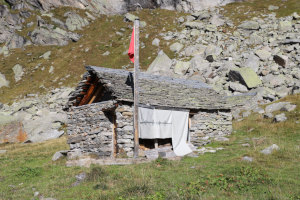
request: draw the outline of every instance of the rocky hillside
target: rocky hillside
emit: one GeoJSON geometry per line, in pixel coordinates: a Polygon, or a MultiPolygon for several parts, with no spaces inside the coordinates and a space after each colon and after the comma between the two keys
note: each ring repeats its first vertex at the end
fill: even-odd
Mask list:
{"type": "MultiPolygon", "coordinates": [[[[65,120],[61,109],[69,94],[84,72],[84,64],[116,68],[130,69],[133,67],[127,56],[127,51],[134,18],[138,16],[141,20],[141,68],[149,72],[184,78],[201,80],[211,85],[219,92],[228,96],[253,96],[258,103],[267,103],[291,94],[299,93],[300,81],[300,6],[297,0],[280,1],[265,1],[251,0],[244,2],[233,3],[219,7],[212,6],[224,4],[231,1],[162,0],[158,1],[128,1],[118,0],[112,4],[108,1],[79,1],[75,0],[61,1],[41,1],[37,0],[25,1],[0,0],[0,115],[2,125],[9,121],[9,127],[15,127],[15,123],[19,124],[20,129],[15,130],[15,137],[20,141],[34,141],[29,137],[49,133],[60,135],[65,120]],[[30,124],[38,124],[46,116],[45,129],[35,130],[30,124]],[[144,9],[146,8],[165,8],[163,9],[144,9]]],[[[259,111],[255,105],[251,110],[259,111]]],[[[234,117],[239,118],[239,112],[234,117]]]]}

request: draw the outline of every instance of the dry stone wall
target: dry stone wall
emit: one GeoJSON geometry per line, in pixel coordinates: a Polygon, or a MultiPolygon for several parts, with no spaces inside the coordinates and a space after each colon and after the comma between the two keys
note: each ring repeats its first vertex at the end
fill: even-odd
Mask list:
{"type": "Polygon", "coordinates": [[[206,144],[210,143],[211,139],[213,139],[217,140],[227,135],[231,134],[232,130],[232,115],[229,110],[228,112],[224,111],[225,112],[217,111],[201,111],[191,117],[190,139],[191,143],[196,146],[202,146],[206,144]]]}
{"type": "Polygon", "coordinates": [[[113,156],[114,149],[113,148],[113,127],[114,129],[113,120],[113,111],[108,110],[114,107],[112,103],[93,103],[95,104],[81,106],[77,107],[72,107],[68,113],[68,142],[70,145],[70,150],[73,151],[79,150],[83,153],[94,153],[102,157],[108,157],[113,156]]]}
{"type": "Polygon", "coordinates": [[[129,105],[120,105],[116,110],[116,126],[117,126],[116,130],[117,150],[119,154],[126,153],[127,157],[132,157],[133,155],[134,142],[133,121],[133,107],[129,105]]]}

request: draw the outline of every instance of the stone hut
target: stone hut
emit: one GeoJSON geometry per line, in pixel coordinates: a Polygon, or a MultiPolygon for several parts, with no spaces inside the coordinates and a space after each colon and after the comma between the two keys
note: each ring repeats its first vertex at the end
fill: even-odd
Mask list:
{"type": "MultiPolygon", "coordinates": [[[[70,98],[67,108],[68,112],[68,141],[71,151],[79,151],[83,153],[91,153],[103,157],[133,156],[134,141],[133,124],[133,73],[125,70],[113,69],[91,66],[87,66],[85,75],[70,98]]],[[[216,92],[208,85],[199,81],[181,79],[141,73],[139,79],[139,106],[152,109],[183,111],[188,113],[188,136],[183,139],[197,147],[207,144],[210,140],[222,137],[230,134],[232,130],[232,123],[231,106],[227,101],[226,97],[222,96],[216,92]]],[[[150,149],[155,147],[154,140],[140,139],[140,149],[150,149]]],[[[169,137],[156,140],[157,146],[173,142],[169,137]]]]}

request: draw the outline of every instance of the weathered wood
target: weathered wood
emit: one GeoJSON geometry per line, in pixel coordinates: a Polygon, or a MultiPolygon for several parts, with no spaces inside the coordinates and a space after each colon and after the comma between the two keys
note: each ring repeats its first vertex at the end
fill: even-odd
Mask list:
{"type": "Polygon", "coordinates": [[[139,89],[138,83],[139,75],[139,22],[140,24],[139,19],[136,19],[134,22],[134,158],[137,158],[139,153],[139,136],[138,119],[138,115],[139,89]]]}
{"type": "Polygon", "coordinates": [[[89,89],[87,93],[83,98],[79,104],[79,106],[84,105],[88,103],[90,98],[91,98],[92,93],[93,94],[95,87],[95,86],[96,85],[92,84],[89,89]]]}
{"type": "Polygon", "coordinates": [[[117,140],[116,127],[117,129],[116,116],[114,112],[113,117],[113,156],[115,159],[118,152],[117,151],[117,140]]]}
{"type": "Polygon", "coordinates": [[[101,87],[103,86],[98,86],[96,90],[96,93],[95,91],[92,97],[88,103],[89,104],[93,103],[96,99],[97,96],[101,93],[103,88],[101,87]]]}

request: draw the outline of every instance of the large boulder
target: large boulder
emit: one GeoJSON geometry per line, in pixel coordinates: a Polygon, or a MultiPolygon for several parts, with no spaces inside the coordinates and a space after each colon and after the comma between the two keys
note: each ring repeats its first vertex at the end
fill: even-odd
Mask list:
{"type": "Polygon", "coordinates": [[[245,67],[243,68],[237,68],[231,69],[229,73],[229,77],[230,81],[238,81],[242,84],[248,87],[249,88],[254,88],[262,84],[261,80],[259,78],[255,72],[252,68],[245,67]]]}
{"type": "Polygon", "coordinates": [[[170,75],[172,63],[172,60],[162,51],[160,51],[155,59],[150,65],[147,71],[149,73],[160,75],[170,75]]]}

